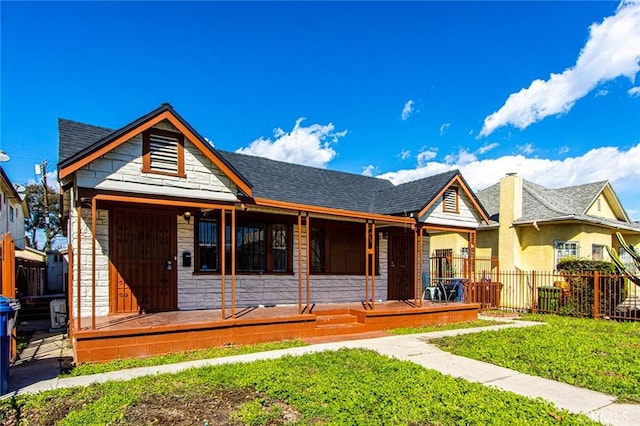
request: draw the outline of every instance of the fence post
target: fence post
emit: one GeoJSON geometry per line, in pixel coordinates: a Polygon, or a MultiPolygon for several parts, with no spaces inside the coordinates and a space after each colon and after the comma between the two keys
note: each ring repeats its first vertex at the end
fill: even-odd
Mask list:
{"type": "Polygon", "coordinates": [[[593,304],[593,319],[597,319],[599,315],[600,305],[600,287],[599,283],[600,279],[600,275],[599,271],[594,271],[593,278],[594,287],[593,290],[594,297],[593,304]]]}
{"type": "Polygon", "coordinates": [[[537,309],[535,297],[536,281],[536,275],[535,271],[531,271],[531,310],[533,314],[537,313],[537,309]]]}

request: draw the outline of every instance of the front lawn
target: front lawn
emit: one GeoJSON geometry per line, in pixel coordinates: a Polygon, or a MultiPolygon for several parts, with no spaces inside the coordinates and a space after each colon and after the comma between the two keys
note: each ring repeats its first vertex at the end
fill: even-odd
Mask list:
{"type": "Polygon", "coordinates": [[[345,349],[301,356],[188,370],[172,375],[149,376],[125,382],[112,382],[88,387],[53,391],[31,396],[24,396],[0,402],[0,423],[12,425],[18,412],[23,424],[56,424],[65,425],[112,424],[142,425],[153,424],[228,424],[270,425],[287,424],[312,425],[348,424],[367,425],[497,425],[596,424],[584,416],[571,414],[540,399],[532,399],[441,374],[409,362],[388,358],[371,351],[345,349]]]}
{"type": "Polygon", "coordinates": [[[543,321],[548,325],[537,327],[515,328],[442,338],[434,341],[441,349],[463,356],[488,362],[529,374],[555,380],[617,396],[622,400],[640,402],[640,322],[619,322],[547,315],[527,315],[523,319],[543,321]]]}
{"type": "Polygon", "coordinates": [[[63,374],[63,376],[77,376],[88,375],[141,367],[154,366],[198,360],[209,359],[238,355],[298,347],[307,345],[308,344],[300,340],[284,340],[286,341],[260,343],[251,345],[216,347],[201,350],[187,351],[164,355],[154,356],[146,358],[137,358],[123,359],[99,363],[87,363],[76,366],[68,372],[63,374]]]}
{"type": "Polygon", "coordinates": [[[444,324],[415,327],[406,327],[387,330],[388,333],[392,334],[401,335],[433,332],[442,331],[463,329],[481,327],[485,327],[493,325],[501,325],[506,323],[503,321],[498,321],[478,319],[479,320],[444,324]]]}

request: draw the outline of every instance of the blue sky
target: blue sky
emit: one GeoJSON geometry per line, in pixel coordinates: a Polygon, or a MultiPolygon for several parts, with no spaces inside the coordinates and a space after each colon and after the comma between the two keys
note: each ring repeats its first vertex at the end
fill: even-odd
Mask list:
{"type": "Polygon", "coordinates": [[[640,0],[588,2],[468,2],[349,3],[95,2],[0,2],[1,38],[1,98],[0,147],[12,157],[3,166],[13,181],[23,183],[34,178],[33,165],[47,159],[52,166],[57,163],[57,117],[113,128],[121,127],[166,101],[219,149],[247,152],[321,167],[385,177],[399,183],[458,167],[475,190],[496,183],[505,173],[515,171],[525,178],[550,188],[609,179],[631,217],[640,220],[640,44],[640,0]]]}

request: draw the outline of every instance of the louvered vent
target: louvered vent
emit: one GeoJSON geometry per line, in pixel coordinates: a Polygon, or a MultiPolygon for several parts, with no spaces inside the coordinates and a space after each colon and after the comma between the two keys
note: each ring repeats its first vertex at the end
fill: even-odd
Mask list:
{"type": "Polygon", "coordinates": [[[445,212],[458,212],[457,188],[450,188],[445,191],[443,198],[443,203],[444,207],[443,208],[445,212]]]}
{"type": "Polygon", "coordinates": [[[154,134],[150,134],[149,144],[150,162],[150,167],[152,170],[176,173],[178,172],[178,138],[164,135],[154,134]]]}

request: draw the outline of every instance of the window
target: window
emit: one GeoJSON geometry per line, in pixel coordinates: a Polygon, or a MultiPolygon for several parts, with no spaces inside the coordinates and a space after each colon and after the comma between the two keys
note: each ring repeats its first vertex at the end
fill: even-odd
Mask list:
{"type": "Polygon", "coordinates": [[[578,242],[572,241],[555,241],[555,264],[557,265],[559,261],[567,257],[579,258],[579,246],[578,242]]]}
{"type": "Polygon", "coordinates": [[[288,237],[287,239],[288,231],[288,226],[281,224],[274,224],[272,227],[272,244],[273,266],[273,272],[284,272],[288,271],[288,237]]]}
{"type": "Polygon", "coordinates": [[[454,187],[455,188],[448,188],[445,192],[443,196],[443,211],[451,213],[458,213],[458,189],[454,187]]]}
{"type": "Polygon", "coordinates": [[[13,207],[10,207],[9,210],[9,218],[12,223],[14,220],[14,211],[13,207]]]}
{"type": "Polygon", "coordinates": [[[604,260],[603,253],[604,255],[604,245],[592,244],[592,260],[600,261],[604,260]]]}
{"type": "MultiPolygon", "coordinates": [[[[267,221],[257,216],[254,218],[238,218],[236,225],[235,247],[235,266],[236,272],[245,273],[281,273],[292,272],[292,237],[290,224],[267,221]]],[[[208,213],[200,216],[196,223],[196,256],[195,263],[197,272],[220,272],[221,251],[219,243],[221,230],[219,225],[220,221],[219,213],[215,214],[208,213]]],[[[225,268],[227,272],[231,272],[231,224],[227,221],[225,232],[225,268]]]]}
{"type": "Polygon", "coordinates": [[[215,219],[199,217],[196,226],[197,236],[196,268],[200,271],[218,271],[219,269],[218,231],[218,221],[215,219]]]}
{"type": "Polygon", "coordinates": [[[236,226],[236,270],[239,272],[262,272],[266,271],[265,242],[265,223],[253,223],[249,224],[236,226]]]}
{"type": "Polygon", "coordinates": [[[180,176],[184,176],[184,138],[182,134],[160,129],[153,128],[144,132],[143,137],[143,172],[149,172],[180,176]]]}
{"type": "MultiPolygon", "coordinates": [[[[365,273],[365,230],[362,224],[347,225],[341,224],[324,225],[312,227],[310,238],[310,273],[347,274],[359,275],[365,273]]],[[[376,274],[378,270],[378,261],[376,257],[376,274]]],[[[377,245],[378,240],[376,237],[376,253],[378,252],[377,245]]]]}

